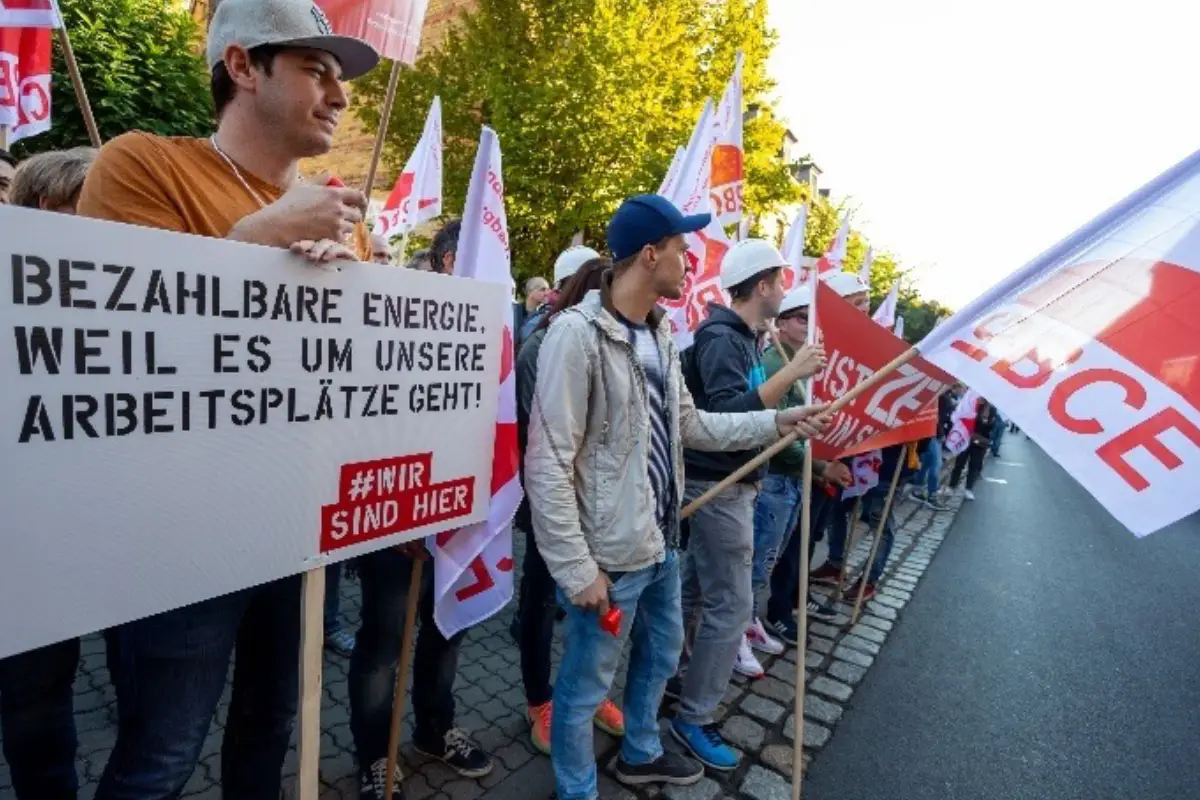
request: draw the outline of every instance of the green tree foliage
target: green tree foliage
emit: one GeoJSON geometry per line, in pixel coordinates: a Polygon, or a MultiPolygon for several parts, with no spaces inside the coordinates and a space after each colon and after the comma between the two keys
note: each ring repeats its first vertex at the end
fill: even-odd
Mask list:
{"type": "MultiPolygon", "coordinates": [[[[165,135],[204,135],[212,129],[212,109],[208,72],[198,48],[203,34],[184,6],[155,0],[71,0],[60,5],[102,138],[106,140],[135,128],[165,135]]],[[[48,150],[88,144],[88,136],[57,37],[55,43],[52,97],[53,126],[49,131],[16,144],[20,156],[48,150]]]]}
{"type": "MultiPolygon", "coordinates": [[[[481,123],[497,130],[503,151],[509,230],[517,279],[549,274],[554,257],[582,229],[588,243],[601,248],[607,219],[624,196],[658,189],[676,148],[685,144],[707,97],[720,98],[740,48],[745,54],[744,79],[746,103],[768,112],[773,88],[765,64],[776,39],[767,26],[764,0],[482,0],[475,12],[463,17],[444,43],[401,74],[397,102],[389,124],[385,161],[392,174],[403,165],[419,136],[431,97],[441,95],[443,107],[446,209],[453,214],[463,206],[481,123]]],[[[796,189],[779,157],[784,127],[768,113],[759,113],[746,127],[749,211],[762,214],[795,199],[796,189]]],[[[369,126],[377,126],[390,67],[382,66],[357,84],[353,106],[369,126]]]]}

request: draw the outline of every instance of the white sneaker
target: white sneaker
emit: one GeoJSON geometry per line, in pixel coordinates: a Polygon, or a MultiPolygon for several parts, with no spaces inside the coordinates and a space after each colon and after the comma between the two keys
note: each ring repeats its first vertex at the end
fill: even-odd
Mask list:
{"type": "Polygon", "coordinates": [[[966,500],[971,501],[975,501],[975,494],[970,490],[964,490],[963,496],[966,500]]]}
{"type": "Polygon", "coordinates": [[[734,667],[735,672],[752,679],[758,679],[764,677],[765,673],[762,666],[753,653],[750,647],[747,637],[744,634],[737,656],[734,667]]]}
{"type": "Polygon", "coordinates": [[[785,646],[782,642],[771,637],[766,631],[764,626],[759,618],[754,617],[746,631],[745,636],[751,648],[772,655],[781,655],[785,650],[785,646]]]}

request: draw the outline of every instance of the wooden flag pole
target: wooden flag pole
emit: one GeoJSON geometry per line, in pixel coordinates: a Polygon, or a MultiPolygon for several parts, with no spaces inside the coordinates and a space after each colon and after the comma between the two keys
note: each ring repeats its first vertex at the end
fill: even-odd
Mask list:
{"type": "Polygon", "coordinates": [[[397,764],[402,722],[407,698],[409,674],[413,656],[412,642],[417,612],[422,591],[422,580],[423,560],[414,557],[406,603],[405,619],[391,716],[388,748],[385,798],[393,797],[394,780],[397,764]]]}
{"type": "Polygon", "coordinates": [[[395,99],[401,67],[400,61],[392,61],[388,84],[376,138],[372,155],[362,193],[369,199],[374,183],[395,99]]]}
{"type": "Polygon", "coordinates": [[[102,142],[98,128],[70,41],[65,22],[56,29],[59,41],[64,53],[64,57],[88,134],[91,145],[96,148],[100,147],[102,142]]]}
{"type": "Polygon", "coordinates": [[[300,691],[298,715],[298,759],[297,800],[318,800],[320,794],[319,767],[321,739],[320,718],[321,709],[324,630],[325,566],[306,571],[302,577],[300,672],[300,691]]]}
{"type": "Polygon", "coordinates": [[[811,513],[813,465],[812,447],[808,446],[805,450],[802,478],[800,526],[801,539],[799,550],[798,626],[794,710],[795,727],[793,749],[792,800],[800,800],[802,793],[803,767],[804,709],[806,689],[805,670],[808,619],[807,606],[809,575],[809,547],[811,536],[811,513]]]}
{"type": "MultiPolygon", "coordinates": [[[[875,533],[867,560],[864,564],[859,581],[859,588],[851,620],[851,626],[857,624],[864,598],[866,583],[880,544],[888,518],[900,475],[903,470],[903,461],[897,461],[890,484],[889,489],[875,533]]],[[[909,445],[906,445],[900,455],[900,459],[906,458],[909,445]]]]}
{"type": "Polygon", "coordinates": [[[9,147],[9,127],[0,124],[0,149],[7,150],[9,147]]]}
{"type": "MultiPolygon", "coordinates": [[[[793,432],[783,437],[722,481],[712,487],[685,507],[681,513],[681,519],[688,518],[709,501],[784,450],[799,438],[799,434],[793,432]]],[[[825,408],[828,413],[835,413],[851,403],[859,396],[875,386],[897,369],[918,355],[918,351],[914,346],[898,356],[873,375],[852,388],[841,397],[825,408]]]]}

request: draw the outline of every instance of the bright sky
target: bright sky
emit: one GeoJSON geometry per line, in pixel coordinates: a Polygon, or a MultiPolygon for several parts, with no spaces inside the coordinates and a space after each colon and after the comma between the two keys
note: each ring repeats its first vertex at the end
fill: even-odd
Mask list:
{"type": "Polygon", "coordinates": [[[771,21],[781,35],[770,69],[777,82],[781,113],[799,140],[798,153],[809,152],[823,171],[821,186],[859,206],[853,222],[876,247],[895,253],[912,272],[923,295],[959,306],[1200,146],[1200,103],[1197,98],[1196,32],[1200,29],[1200,4],[1190,0],[1110,0],[1011,0],[998,4],[944,0],[770,0],[771,21]]]}

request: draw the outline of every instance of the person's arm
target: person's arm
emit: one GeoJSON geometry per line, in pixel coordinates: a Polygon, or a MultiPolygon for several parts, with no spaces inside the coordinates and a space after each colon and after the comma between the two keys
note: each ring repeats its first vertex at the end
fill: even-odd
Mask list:
{"type": "Polygon", "coordinates": [[[587,322],[576,315],[565,315],[552,325],[542,342],[537,363],[537,378],[530,416],[528,443],[525,460],[525,490],[531,504],[534,539],[551,575],[570,599],[577,596],[595,582],[600,573],[582,532],[575,486],[575,461],[586,433],[590,386],[587,322]]]}
{"type": "MultiPolygon", "coordinates": [[[[803,466],[805,458],[806,442],[798,439],[781,452],[773,461],[777,461],[786,469],[798,475],[803,466]]],[[[780,355],[773,345],[763,354],[762,361],[768,380],[778,375],[784,366],[780,355]]],[[[803,394],[793,382],[776,405],[777,410],[781,410],[803,404],[803,394]]],[[[820,475],[819,471],[814,467],[814,475],[820,475]]]]}
{"type": "Polygon", "coordinates": [[[163,156],[157,153],[157,145],[151,137],[135,132],[119,136],[102,147],[89,171],[81,191],[77,214],[86,217],[186,233],[186,224],[160,169],[155,169],[155,161],[163,162],[163,156]]]}

